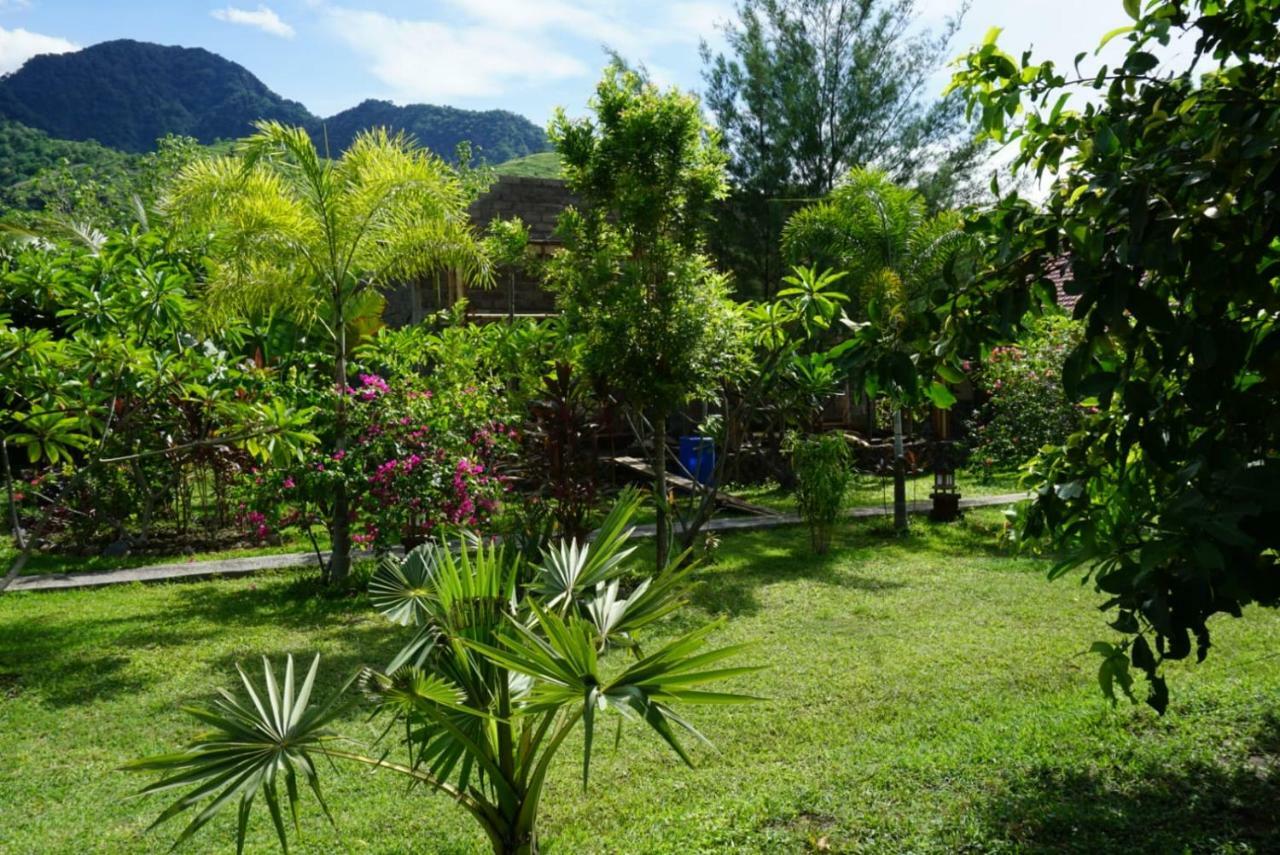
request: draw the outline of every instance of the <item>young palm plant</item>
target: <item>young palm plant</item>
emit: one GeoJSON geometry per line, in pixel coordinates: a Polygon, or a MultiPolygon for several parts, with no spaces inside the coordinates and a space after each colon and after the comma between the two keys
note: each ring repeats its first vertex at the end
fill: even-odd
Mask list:
{"type": "Polygon", "coordinates": [[[317,767],[320,756],[346,760],[397,773],[453,798],[479,823],[497,855],[537,853],[536,821],[542,792],[555,754],[579,726],[583,732],[582,780],[586,787],[598,717],[611,712],[651,727],[686,763],[693,764],[679,733],[702,736],[670,707],[672,703],[736,703],[749,697],[702,689],[703,684],[756,670],[751,667],[719,667],[742,646],[702,650],[716,621],[650,650],[640,644],[640,631],[682,606],[691,564],[677,560],[655,577],[624,588],[624,561],[632,551],[630,522],[640,503],[636,492],[624,494],[589,546],[572,542],[549,548],[536,566],[494,544],[470,540],[454,550],[432,543],[381,564],[369,585],[374,607],[410,634],[406,646],[381,670],[366,668],[326,703],[311,704],[319,656],[296,691],[293,658],[285,664],[283,686],[266,660],[261,689],[241,670],[247,701],[224,691],[212,707],[190,708],[191,714],[212,728],[182,752],[139,760],[128,768],[163,774],[144,793],[191,788],[158,816],[152,827],[202,804],[176,842],[186,840],[223,808],[238,805],[237,842],[242,848],[254,799],[261,793],[282,845],[287,849],[286,802],[296,827],[300,779],[308,784],[322,805],[317,767]],[[350,750],[328,726],[345,705],[341,698],[353,681],[388,724],[383,736],[397,730],[407,756],[403,762],[350,750]],[[606,653],[622,651],[615,664],[606,653]]]}
{"type": "Polygon", "coordinates": [[[845,323],[855,334],[838,346],[870,397],[883,393],[892,403],[894,439],[894,526],[900,533],[907,530],[906,481],[902,410],[928,396],[941,406],[949,406],[950,393],[938,383],[927,387],[917,384],[916,324],[932,297],[964,262],[973,244],[954,211],[929,216],[923,198],[916,192],[893,183],[882,171],[855,169],[823,201],[796,212],[784,227],[783,245],[790,257],[847,273],[844,283],[851,294],[845,323]]]}
{"type": "MultiPolygon", "coordinates": [[[[362,132],[338,160],[321,155],[304,129],[260,121],[255,134],[239,142],[234,156],[197,159],[182,169],[164,206],[174,221],[207,240],[213,268],[206,296],[214,316],[283,309],[305,324],[321,326],[331,343],[333,356],[335,452],[344,450],[347,442],[346,404],[348,336],[360,310],[377,287],[451,269],[465,280],[490,284],[493,274],[482,243],[472,230],[467,212],[471,194],[461,176],[440,159],[413,144],[408,137],[379,129],[362,132]]],[[[329,513],[333,551],[326,573],[331,582],[341,582],[347,575],[350,558],[350,500],[345,484],[337,482],[329,513]]]]}

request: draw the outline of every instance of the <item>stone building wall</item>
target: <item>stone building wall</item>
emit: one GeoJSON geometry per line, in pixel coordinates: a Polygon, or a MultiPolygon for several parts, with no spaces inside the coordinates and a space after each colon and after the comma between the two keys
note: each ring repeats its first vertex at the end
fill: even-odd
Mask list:
{"type": "MultiPolygon", "coordinates": [[[[554,312],[554,298],[542,286],[536,276],[524,271],[501,269],[497,272],[494,286],[487,289],[462,285],[446,275],[430,277],[389,290],[386,294],[387,304],[383,318],[391,327],[414,323],[463,297],[467,299],[469,313],[480,317],[496,315],[544,315],[554,312]]],[[[495,218],[519,217],[529,230],[532,252],[549,256],[560,245],[553,235],[561,211],[576,201],[563,180],[515,176],[500,176],[490,189],[472,204],[469,215],[480,232],[495,218]]]]}

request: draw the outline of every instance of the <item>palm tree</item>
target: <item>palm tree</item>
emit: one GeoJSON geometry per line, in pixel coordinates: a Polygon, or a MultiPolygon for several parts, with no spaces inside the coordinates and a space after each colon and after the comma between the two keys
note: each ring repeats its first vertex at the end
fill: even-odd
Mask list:
{"type": "Polygon", "coordinates": [[[741,646],[699,652],[716,621],[651,650],[641,648],[641,631],[681,606],[690,569],[676,564],[625,592],[620,586],[629,553],[630,521],[641,503],[636,492],[624,494],[589,547],[573,542],[547,548],[539,565],[531,567],[519,553],[490,544],[461,545],[456,553],[431,543],[381,565],[370,584],[371,599],[381,614],[407,629],[408,643],[382,671],[365,669],[357,678],[365,698],[389,721],[385,733],[400,733],[408,762],[390,762],[387,749],[364,755],[327,728],[343,707],[339,695],[323,704],[311,704],[318,656],[296,691],[293,661],[288,659],[281,686],[266,659],[261,690],[241,671],[248,701],[225,692],[212,707],[189,710],[211,729],[183,752],[136,761],[130,769],[160,771],[164,776],[143,792],[192,787],[160,815],[155,825],[208,800],[177,839],[180,844],[223,808],[238,802],[238,843],[243,846],[250,809],[261,792],[283,847],[288,847],[281,792],[295,818],[301,777],[320,799],[319,757],[337,758],[393,772],[449,796],[476,819],[497,855],[532,855],[537,852],[536,817],[551,762],[571,732],[583,727],[582,780],[587,785],[597,718],[612,712],[652,728],[687,764],[692,762],[676,731],[698,732],[670,708],[671,703],[735,703],[745,696],[700,690],[704,683],[756,670],[749,667],[714,667],[741,646]],[[630,654],[626,665],[604,667],[605,654],[616,649],[630,654]]]}
{"type": "MultiPolygon", "coordinates": [[[[492,279],[490,264],[468,221],[469,192],[455,170],[402,135],[378,129],[361,133],[337,161],[322,157],[304,129],[260,121],[255,134],[240,142],[233,156],[198,159],[182,169],[165,206],[176,222],[207,238],[214,270],[207,294],[212,312],[255,312],[284,308],[304,323],[320,325],[331,340],[336,397],[333,405],[335,451],[344,451],[348,440],[346,403],[348,337],[356,307],[378,286],[445,270],[488,284],[492,279]]],[[[344,580],[350,567],[350,498],[347,486],[339,481],[333,496],[329,523],[333,550],[326,572],[331,584],[344,580]]]]}
{"type": "Polygon", "coordinates": [[[948,273],[964,257],[969,244],[957,215],[949,212],[929,217],[920,194],[894,184],[883,172],[856,169],[822,201],[795,213],[783,230],[783,248],[792,259],[848,272],[843,282],[850,296],[847,326],[855,332],[845,351],[851,366],[869,395],[886,394],[893,406],[894,456],[894,526],[899,533],[907,531],[906,492],[902,408],[917,403],[926,391],[917,381],[913,348],[915,313],[924,311],[930,292],[944,286],[948,273]]]}

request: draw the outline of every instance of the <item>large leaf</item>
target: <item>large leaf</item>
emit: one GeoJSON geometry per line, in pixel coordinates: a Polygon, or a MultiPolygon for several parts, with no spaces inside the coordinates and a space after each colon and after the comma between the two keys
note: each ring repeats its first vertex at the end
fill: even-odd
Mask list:
{"type": "Polygon", "coordinates": [[[151,829],[209,799],[175,841],[175,847],[191,836],[231,802],[238,800],[237,848],[242,851],[252,804],[259,791],[263,794],[282,847],[287,851],[288,841],[280,807],[279,789],[281,782],[296,828],[299,775],[309,784],[325,812],[329,813],[321,794],[314,755],[321,752],[325,743],[336,738],[326,727],[339,712],[346,686],[322,705],[310,704],[320,659],[317,654],[301,686],[295,691],[294,657],[288,656],[283,685],[278,683],[269,661],[263,657],[263,686],[257,687],[237,665],[248,700],[220,689],[221,698],[208,707],[187,707],[189,713],[213,729],[195,738],[186,751],[140,759],[125,766],[130,771],[158,771],[164,776],[141,791],[148,794],[178,788],[193,787],[160,814],[151,829]]]}
{"type": "Polygon", "coordinates": [[[536,589],[549,607],[565,612],[580,594],[611,578],[622,570],[620,565],[635,549],[626,544],[633,530],[629,525],[640,504],[640,497],[637,491],[629,489],[623,492],[591,542],[581,546],[576,539],[548,548],[543,556],[542,564],[537,568],[536,589]]]}
{"type": "Polygon", "coordinates": [[[427,600],[432,597],[432,585],[440,547],[433,543],[426,543],[412,550],[402,560],[392,555],[386,557],[380,562],[369,583],[369,593],[372,604],[386,619],[403,626],[419,626],[427,620],[427,600]]]}

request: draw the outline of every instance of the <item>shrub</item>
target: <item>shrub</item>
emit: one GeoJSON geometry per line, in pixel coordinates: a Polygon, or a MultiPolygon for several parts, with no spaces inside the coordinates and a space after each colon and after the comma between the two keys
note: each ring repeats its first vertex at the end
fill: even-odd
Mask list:
{"type": "Polygon", "coordinates": [[[1017,346],[995,348],[986,362],[975,374],[975,384],[987,398],[970,421],[968,446],[971,462],[985,472],[1017,468],[1030,459],[1045,445],[1059,445],[1079,426],[1080,410],[1065,397],[1061,379],[1064,358],[1080,339],[1079,325],[1063,315],[1047,315],[1033,322],[1028,333],[1017,346]]]}
{"type": "Polygon", "coordinates": [[[797,480],[796,497],[800,514],[809,528],[814,552],[824,555],[829,549],[832,529],[841,507],[851,476],[849,449],[844,437],[836,432],[802,438],[793,437],[790,443],[794,469],[797,480]]]}
{"type": "Polygon", "coordinates": [[[693,761],[680,734],[703,738],[674,706],[733,703],[748,697],[703,688],[705,684],[755,670],[718,664],[741,648],[704,649],[716,621],[670,641],[650,643],[645,631],[684,605],[692,565],[672,566],[624,591],[620,589],[639,496],[628,491],[603,523],[598,537],[585,547],[563,542],[545,550],[537,564],[504,546],[461,539],[456,552],[434,543],[417,548],[403,559],[387,556],[369,584],[370,600],[383,617],[400,626],[406,645],[383,669],[362,668],[358,684],[372,714],[388,720],[385,734],[398,741],[407,763],[389,762],[390,747],[363,752],[359,745],[335,735],[327,726],[352,699],[340,693],[324,703],[312,699],[319,657],[297,681],[292,657],[287,659],[282,683],[266,660],[261,691],[241,670],[247,698],[225,693],[209,707],[190,709],[207,730],[184,751],[136,761],[129,768],[162,774],[145,792],[190,788],[158,818],[156,825],[200,803],[201,807],[176,842],[184,841],[221,809],[238,806],[238,844],[242,849],[251,807],[265,801],[285,851],[288,830],[282,816],[295,816],[304,782],[320,797],[321,757],[353,762],[405,776],[409,783],[447,795],[475,818],[497,855],[536,855],[538,809],[549,775],[564,768],[552,762],[571,734],[580,730],[582,785],[587,786],[594,737],[614,716],[619,728],[626,719],[652,731],[690,765],[693,761]]]}
{"type": "Polygon", "coordinates": [[[515,431],[491,417],[492,404],[475,400],[486,395],[486,390],[472,386],[438,395],[423,378],[410,375],[389,381],[376,374],[363,373],[349,388],[349,434],[353,441],[346,450],[317,449],[296,464],[275,469],[261,481],[264,489],[251,525],[261,537],[264,528],[330,514],[336,484],[343,483],[351,500],[354,542],[384,549],[399,542],[409,548],[453,530],[485,525],[497,507],[506,482],[496,471],[514,444],[515,431]]]}

